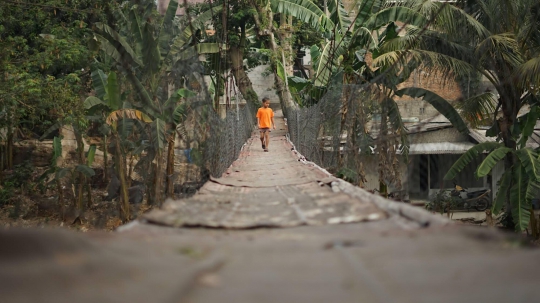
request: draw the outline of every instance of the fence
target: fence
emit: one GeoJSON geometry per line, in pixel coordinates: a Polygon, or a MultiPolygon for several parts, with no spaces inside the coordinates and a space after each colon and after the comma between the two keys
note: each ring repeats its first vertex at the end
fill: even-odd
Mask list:
{"type": "MultiPolygon", "coordinates": [[[[469,135],[458,132],[444,116],[437,116],[423,120],[408,116],[404,108],[407,103],[386,98],[372,87],[361,85],[333,84],[323,98],[313,106],[301,108],[288,108],[284,110],[287,121],[290,138],[299,152],[309,160],[325,168],[334,174],[371,191],[386,190],[398,198],[406,200],[428,200],[433,198],[439,190],[453,188],[453,182],[443,179],[444,175],[461,155],[476,143],[473,136],[478,140],[485,140],[485,130],[472,130],[469,135]]],[[[474,178],[474,171],[481,160],[481,157],[463,170],[454,181],[470,188],[487,188],[496,191],[501,172],[479,179],[474,178]]]]}

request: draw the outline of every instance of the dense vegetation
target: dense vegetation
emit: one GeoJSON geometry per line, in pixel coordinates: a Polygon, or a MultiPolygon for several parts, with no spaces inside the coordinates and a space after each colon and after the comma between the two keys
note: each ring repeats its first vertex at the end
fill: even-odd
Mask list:
{"type": "MultiPolygon", "coordinates": [[[[342,0],[317,1],[305,0],[220,0],[189,7],[185,16],[175,17],[178,1],[172,0],[164,15],[158,14],[153,0],[120,1],[40,0],[35,2],[3,1],[0,5],[0,72],[0,126],[3,130],[1,167],[3,182],[0,193],[2,204],[8,203],[29,170],[13,164],[14,142],[29,139],[54,139],[52,162],[38,185],[57,191],[59,205],[70,204],[82,214],[91,204],[91,183],[96,174],[92,166],[95,152],[103,153],[103,172],[100,177],[107,184],[114,184],[122,221],[130,220],[130,193],[138,191],[149,206],[160,205],[165,197],[174,197],[174,144],[184,131],[185,118],[198,106],[186,101],[198,93],[206,75],[210,80],[209,90],[216,110],[227,83],[235,83],[248,103],[256,105],[259,99],[247,74],[248,68],[269,62],[283,110],[317,104],[335,81],[347,85],[360,85],[374,105],[360,113],[351,113],[345,100],[355,92],[344,89],[343,97],[334,101],[342,103],[341,132],[363,134],[357,139],[365,146],[377,146],[380,165],[380,189],[383,195],[390,184],[400,182],[394,163],[398,160],[396,150],[406,155],[410,144],[394,97],[407,95],[428,102],[449,119],[460,132],[468,133],[468,125],[491,124],[489,135],[497,138],[498,143],[481,144],[464,155],[446,176],[451,179],[475,157],[485,151],[492,151],[475,173],[479,177],[487,175],[499,159],[505,163],[505,171],[494,207],[496,214],[505,208],[519,231],[529,226],[531,202],[540,187],[540,161],[538,152],[525,144],[540,116],[540,4],[534,0],[461,0],[453,5],[429,0],[358,0],[349,12],[342,0]],[[397,89],[418,68],[437,71],[452,80],[486,77],[497,90],[470,96],[456,108],[435,93],[419,88],[397,89]],[[72,128],[77,146],[76,163],[61,164],[61,128],[72,128]],[[381,141],[376,144],[367,134],[365,116],[376,112],[381,118],[381,141]],[[298,60],[298,53],[309,48],[313,62],[313,70],[310,78],[298,60]],[[131,176],[134,169],[144,171],[145,181],[133,188],[131,176]],[[89,135],[100,138],[96,143],[84,144],[89,135]],[[63,195],[65,185],[73,189],[69,199],[63,195]],[[201,65],[195,64],[202,55],[207,59],[201,65]],[[293,66],[301,71],[300,75],[292,75],[293,66]],[[521,108],[528,108],[527,114],[518,116],[521,108]],[[85,191],[89,203],[82,202],[85,191]],[[137,158],[138,166],[130,165],[137,158]]],[[[340,171],[347,171],[346,163],[340,158],[340,171]]]]}

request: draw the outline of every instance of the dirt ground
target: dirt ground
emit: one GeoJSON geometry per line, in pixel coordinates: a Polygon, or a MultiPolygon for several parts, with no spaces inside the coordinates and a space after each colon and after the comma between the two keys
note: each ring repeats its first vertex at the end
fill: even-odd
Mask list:
{"type": "MultiPolygon", "coordinates": [[[[23,194],[19,191],[11,198],[0,205],[0,228],[18,227],[27,228],[35,227],[42,228],[64,228],[70,230],[83,232],[92,231],[112,231],[123,223],[120,219],[117,200],[109,201],[105,201],[104,198],[107,194],[105,189],[92,189],[92,203],[89,207],[87,204],[84,213],[80,214],[74,206],[72,198],[68,195],[64,204],[63,209],[58,204],[58,196],[55,192],[51,190],[40,193],[39,191],[28,194],[23,194]]],[[[143,204],[131,205],[132,219],[136,219],[141,215],[151,209],[144,202],[143,204]]],[[[87,196],[85,192],[84,203],[87,203],[87,196]]]]}
{"type": "MultiPolygon", "coordinates": [[[[12,198],[10,202],[0,206],[0,228],[17,227],[29,228],[31,227],[46,228],[51,227],[83,232],[92,231],[112,231],[123,224],[119,217],[117,201],[104,201],[104,198],[107,194],[106,189],[100,188],[94,188],[92,191],[92,205],[85,210],[81,220],[79,220],[78,213],[72,204],[72,201],[67,201],[64,206],[64,215],[62,219],[62,212],[58,204],[58,196],[54,190],[49,190],[42,194],[38,192],[30,194],[24,195],[20,193],[12,198]]],[[[460,224],[474,226],[487,226],[486,217],[485,212],[456,212],[449,218],[460,224]]],[[[132,205],[132,217],[135,219],[152,209],[144,203],[137,205],[132,205]]],[[[85,203],[87,202],[85,193],[85,203]]],[[[444,213],[442,216],[447,217],[444,213]]]]}

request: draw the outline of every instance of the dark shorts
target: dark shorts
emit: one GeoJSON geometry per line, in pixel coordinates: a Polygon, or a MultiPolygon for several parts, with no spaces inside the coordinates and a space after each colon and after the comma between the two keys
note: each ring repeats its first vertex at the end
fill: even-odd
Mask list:
{"type": "Polygon", "coordinates": [[[267,132],[271,132],[270,128],[259,128],[260,132],[263,133],[267,132]]]}

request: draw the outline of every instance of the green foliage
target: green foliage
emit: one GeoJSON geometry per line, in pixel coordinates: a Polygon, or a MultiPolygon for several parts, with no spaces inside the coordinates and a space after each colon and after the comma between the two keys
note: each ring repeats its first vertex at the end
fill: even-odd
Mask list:
{"type": "Polygon", "coordinates": [[[486,92],[477,94],[463,101],[456,106],[463,118],[470,123],[473,128],[479,125],[485,125],[492,122],[492,114],[495,109],[495,104],[497,103],[496,96],[491,92],[486,92]]]}
{"type": "Polygon", "coordinates": [[[164,148],[166,139],[165,132],[165,121],[162,120],[158,118],[152,122],[151,127],[152,139],[152,143],[154,147],[158,147],[155,149],[161,150],[164,148]]]}
{"type": "Polygon", "coordinates": [[[90,145],[89,149],[86,156],[87,162],[87,166],[90,167],[91,167],[94,161],[96,150],[97,146],[93,144],[94,145],[90,145]]]}
{"type": "Polygon", "coordinates": [[[13,169],[9,172],[7,174],[4,179],[0,185],[0,206],[8,204],[22,186],[27,187],[31,184],[34,168],[31,161],[26,161],[18,165],[15,165],[13,169]]]}
{"type": "Polygon", "coordinates": [[[490,173],[497,163],[506,157],[512,157],[514,164],[511,168],[506,170],[501,179],[499,185],[499,189],[491,210],[496,216],[503,208],[508,197],[511,202],[510,205],[513,222],[517,231],[523,231],[527,228],[530,218],[531,201],[540,193],[540,160],[537,152],[529,148],[513,149],[505,147],[500,143],[492,142],[486,142],[477,145],[469,150],[456,161],[444,178],[447,180],[452,179],[475,157],[480,155],[483,151],[492,150],[478,167],[476,173],[476,177],[483,177],[490,173]]]}
{"type": "Polygon", "coordinates": [[[434,93],[425,89],[413,87],[414,88],[406,88],[396,91],[396,95],[400,96],[407,95],[413,98],[423,98],[423,100],[429,103],[439,112],[449,119],[456,129],[462,133],[467,134],[469,133],[468,127],[454,107],[446,100],[434,93]]]}
{"type": "Polygon", "coordinates": [[[322,29],[321,30],[329,32],[333,30],[335,25],[333,21],[325,16],[324,12],[312,1],[308,0],[271,0],[270,2],[272,10],[277,13],[290,15],[302,21],[311,25],[316,30],[322,29]]]}
{"type": "Polygon", "coordinates": [[[516,151],[515,153],[525,169],[526,173],[533,179],[540,180],[540,161],[539,156],[537,152],[529,148],[523,148],[516,151]]]}
{"type": "MultiPolygon", "coordinates": [[[[461,109],[467,119],[474,125],[491,122],[492,126],[485,134],[496,138],[504,143],[493,143],[492,151],[478,168],[476,176],[486,176],[498,161],[505,159],[505,170],[493,208],[495,214],[503,208],[505,200],[509,212],[517,230],[523,231],[527,226],[529,219],[530,200],[537,194],[540,182],[538,168],[538,152],[526,147],[527,140],[531,136],[540,115],[538,104],[538,57],[540,53],[540,41],[538,15],[540,4],[535,0],[503,1],[480,0],[474,1],[462,1],[459,6],[449,5],[433,1],[411,0],[399,4],[421,12],[427,16],[437,13],[429,29],[409,28],[411,39],[401,38],[391,45],[397,51],[374,60],[387,64],[398,61],[402,58],[419,62],[428,69],[434,69],[452,79],[470,79],[472,75],[482,74],[496,88],[496,94],[486,93],[477,94],[461,103],[461,109]],[[530,106],[529,113],[521,117],[517,117],[524,106],[530,106]]],[[[473,156],[477,156],[481,149],[488,150],[486,142],[472,149],[461,157],[454,165],[445,177],[450,179],[468,163],[473,156]]]]}
{"type": "Polygon", "coordinates": [[[278,61],[277,62],[277,75],[283,80],[281,81],[286,81],[286,75],[284,67],[282,63],[278,61]]]}
{"type": "Polygon", "coordinates": [[[122,107],[122,101],[120,96],[121,94],[119,84],[117,80],[116,73],[114,72],[110,72],[107,78],[107,92],[106,97],[107,95],[107,103],[109,107],[113,110],[116,110],[122,107]]]}
{"type": "Polygon", "coordinates": [[[497,195],[495,199],[492,207],[492,211],[494,215],[498,215],[500,213],[504,206],[507,198],[507,194],[511,184],[512,175],[512,171],[510,170],[504,173],[499,182],[497,195]]]}
{"type": "Polygon", "coordinates": [[[184,122],[184,121],[187,116],[187,105],[184,103],[179,105],[174,109],[173,114],[173,120],[176,124],[180,124],[184,122]]]}
{"type": "Polygon", "coordinates": [[[5,182],[12,183],[14,187],[20,187],[28,183],[32,179],[32,175],[34,171],[34,167],[31,162],[32,161],[28,160],[20,164],[15,165],[11,173],[5,178],[5,182]]]}
{"type": "Polygon", "coordinates": [[[84,165],[77,165],[74,170],[82,173],[87,177],[91,177],[95,175],[95,173],[93,169],[88,166],[84,165]]]}
{"type": "Polygon", "coordinates": [[[62,156],[62,151],[61,138],[57,137],[54,137],[53,142],[53,156],[51,164],[52,167],[56,166],[57,160],[58,158],[62,156]]]}
{"type": "Polygon", "coordinates": [[[85,109],[88,110],[90,110],[98,106],[107,106],[107,104],[100,99],[94,96],[89,96],[84,102],[83,104],[85,109]]]}
{"type": "Polygon", "coordinates": [[[8,181],[4,181],[0,186],[0,207],[5,205],[8,204],[15,194],[15,190],[16,188],[13,183],[13,182],[8,181]]]}
{"type": "Polygon", "coordinates": [[[444,177],[444,180],[451,180],[455,178],[459,172],[463,170],[473,159],[477,157],[485,151],[490,151],[502,147],[502,143],[492,142],[484,142],[477,145],[471,148],[465,153],[455,162],[447,173],[444,177]]]}
{"type": "Polygon", "coordinates": [[[349,168],[344,167],[340,169],[336,174],[337,177],[342,179],[348,182],[355,184],[357,184],[360,177],[359,175],[360,174],[355,171],[349,168]]]}
{"type": "Polygon", "coordinates": [[[527,175],[523,172],[524,168],[519,164],[514,170],[514,176],[513,185],[510,189],[510,201],[512,201],[511,208],[512,206],[512,211],[511,211],[516,230],[519,231],[524,231],[528,226],[530,216],[531,202],[532,196],[530,196],[531,192],[528,190],[529,182],[527,175]]]}
{"type": "Polygon", "coordinates": [[[478,167],[476,171],[476,177],[479,178],[483,177],[490,173],[494,166],[510,152],[512,151],[512,149],[504,147],[499,147],[490,153],[478,167]]]}
{"type": "Polygon", "coordinates": [[[530,109],[530,110],[525,116],[521,118],[523,126],[521,127],[522,129],[522,135],[518,143],[521,148],[524,148],[528,139],[529,139],[533,132],[537,122],[540,117],[540,107],[536,106],[535,106],[530,109]]]}
{"type": "Polygon", "coordinates": [[[106,95],[107,91],[107,77],[103,71],[103,70],[99,69],[94,66],[92,69],[91,75],[92,83],[95,92],[95,96],[99,99],[104,99],[106,95]]]}
{"type": "Polygon", "coordinates": [[[451,197],[450,193],[446,190],[439,190],[435,195],[429,202],[425,204],[425,208],[430,211],[437,212],[443,214],[449,211],[454,208],[456,204],[456,200],[451,197]]]}
{"type": "Polygon", "coordinates": [[[0,47],[3,51],[0,55],[0,72],[3,76],[0,82],[0,107],[9,113],[9,119],[0,119],[0,128],[8,124],[25,131],[20,132],[38,138],[57,121],[70,116],[82,116],[82,107],[79,101],[80,95],[86,93],[89,67],[92,61],[93,52],[87,47],[91,31],[89,27],[94,21],[107,20],[106,11],[116,5],[116,1],[99,1],[81,0],[75,4],[60,0],[39,0],[31,2],[0,2],[0,18],[3,26],[0,31],[0,47]]]}

